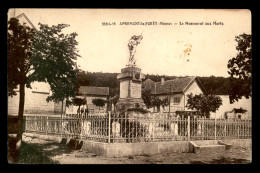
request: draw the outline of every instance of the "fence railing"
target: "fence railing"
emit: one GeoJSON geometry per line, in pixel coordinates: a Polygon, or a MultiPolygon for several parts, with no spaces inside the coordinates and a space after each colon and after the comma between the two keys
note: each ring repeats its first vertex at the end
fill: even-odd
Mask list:
{"type": "Polygon", "coordinates": [[[234,139],[242,139],[251,138],[251,120],[225,119],[212,119],[188,117],[189,118],[179,117],[171,117],[163,116],[159,117],[152,114],[141,115],[135,114],[128,114],[117,116],[110,113],[106,115],[88,115],[86,116],[74,115],[63,116],[62,118],[56,117],[33,116],[29,117],[25,117],[25,132],[38,133],[48,135],[54,135],[67,138],[75,138],[108,143],[131,142],[167,141],[202,140],[234,139]]]}

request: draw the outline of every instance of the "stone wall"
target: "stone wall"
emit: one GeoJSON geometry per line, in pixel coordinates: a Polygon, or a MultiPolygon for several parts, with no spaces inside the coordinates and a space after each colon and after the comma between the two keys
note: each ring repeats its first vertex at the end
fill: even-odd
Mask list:
{"type": "MultiPolygon", "coordinates": [[[[79,141],[81,142],[83,141],[82,150],[84,150],[101,156],[110,157],[121,157],[139,155],[153,155],[160,154],[181,153],[185,153],[192,152],[192,145],[190,145],[190,141],[180,141],[158,142],[149,142],[127,143],[104,143],[84,140],[79,141]]],[[[223,140],[224,143],[231,144],[233,148],[252,148],[252,139],[232,139],[230,140],[223,140]]],[[[55,141],[62,144],[62,141],[69,141],[74,139],[64,138],[58,136],[44,135],[28,133],[24,133],[23,135],[33,137],[39,138],[45,140],[50,140],[55,141]]],[[[211,145],[219,141],[211,140],[207,141],[206,139],[202,141],[192,141],[197,143],[199,142],[207,145],[211,145]]]]}

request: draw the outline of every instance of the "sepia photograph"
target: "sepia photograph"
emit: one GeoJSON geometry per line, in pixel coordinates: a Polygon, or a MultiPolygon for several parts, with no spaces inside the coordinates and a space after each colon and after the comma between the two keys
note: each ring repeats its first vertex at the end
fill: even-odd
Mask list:
{"type": "Polygon", "coordinates": [[[249,9],[143,9],[35,8],[10,8],[7,13],[7,102],[8,131],[6,160],[10,164],[203,164],[252,164],[252,15],[249,9]]]}

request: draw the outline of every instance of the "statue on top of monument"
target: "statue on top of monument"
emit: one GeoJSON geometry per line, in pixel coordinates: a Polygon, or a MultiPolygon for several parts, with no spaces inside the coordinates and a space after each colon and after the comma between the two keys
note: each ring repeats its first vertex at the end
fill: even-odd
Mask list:
{"type": "Polygon", "coordinates": [[[138,36],[134,35],[134,37],[133,35],[129,41],[128,46],[130,54],[129,61],[128,60],[128,65],[133,66],[137,65],[136,64],[136,59],[134,57],[136,51],[136,47],[139,43],[140,45],[140,43],[143,38],[143,36],[141,35],[138,36]]]}

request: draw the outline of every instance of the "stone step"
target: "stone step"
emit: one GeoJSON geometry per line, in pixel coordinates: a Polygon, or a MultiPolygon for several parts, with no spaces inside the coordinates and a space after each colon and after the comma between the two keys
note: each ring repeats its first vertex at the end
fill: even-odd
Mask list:
{"type": "Polygon", "coordinates": [[[203,143],[202,145],[201,141],[197,143],[200,143],[200,145],[197,144],[196,141],[191,141],[189,142],[190,144],[190,152],[193,152],[197,154],[204,153],[213,153],[211,152],[221,153],[226,151],[230,151],[232,147],[232,145],[224,143],[223,141],[216,141],[215,144],[209,144],[206,140],[204,145],[203,143]]]}

